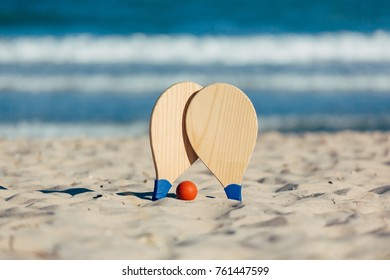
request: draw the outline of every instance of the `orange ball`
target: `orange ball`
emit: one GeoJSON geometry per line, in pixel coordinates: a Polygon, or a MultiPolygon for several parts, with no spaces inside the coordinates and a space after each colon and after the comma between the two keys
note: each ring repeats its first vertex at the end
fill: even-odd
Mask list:
{"type": "Polygon", "coordinates": [[[196,198],[197,194],[197,188],[195,184],[193,182],[189,181],[183,181],[177,186],[176,190],[176,194],[177,198],[184,200],[193,200],[196,198]]]}

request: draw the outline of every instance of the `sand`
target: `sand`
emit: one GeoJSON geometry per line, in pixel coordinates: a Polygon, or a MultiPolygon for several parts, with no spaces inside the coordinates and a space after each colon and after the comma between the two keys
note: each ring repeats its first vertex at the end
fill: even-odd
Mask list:
{"type": "Polygon", "coordinates": [[[169,198],[154,202],[150,200],[154,177],[154,169],[147,137],[132,138],[32,139],[0,139],[0,259],[390,259],[390,133],[373,133],[339,132],[296,135],[272,133],[261,134],[244,178],[243,203],[227,200],[220,184],[201,162],[197,162],[177,180],[192,180],[198,185],[199,193],[195,201],[181,201],[174,197],[174,187],[169,198]]]}

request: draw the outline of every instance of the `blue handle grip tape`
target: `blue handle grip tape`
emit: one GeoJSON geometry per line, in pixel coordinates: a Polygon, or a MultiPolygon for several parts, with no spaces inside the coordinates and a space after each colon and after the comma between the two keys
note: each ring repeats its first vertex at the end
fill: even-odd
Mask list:
{"type": "Polygon", "coordinates": [[[172,185],[168,180],[162,179],[158,179],[160,180],[155,180],[154,189],[153,193],[152,200],[158,200],[166,197],[172,185]]]}
{"type": "Polygon", "coordinates": [[[229,200],[230,199],[235,200],[242,201],[241,188],[242,188],[240,185],[236,184],[231,184],[224,188],[226,194],[229,200]]]}

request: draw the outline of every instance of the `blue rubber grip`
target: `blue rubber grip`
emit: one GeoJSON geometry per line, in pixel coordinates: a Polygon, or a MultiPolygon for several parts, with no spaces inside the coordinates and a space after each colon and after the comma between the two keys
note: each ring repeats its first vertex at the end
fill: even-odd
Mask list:
{"type": "Polygon", "coordinates": [[[152,200],[158,200],[166,197],[172,185],[171,184],[168,180],[162,179],[158,180],[155,180],[154,189],[153,193],[152,200]]]}
{"type": "Polygon", "coordinates": [[[229,200],[230,199],[235,200],[242,201],[241,188],[241,186],[237,184],[231,184],[224,188],[226,194],[229,200]]]}

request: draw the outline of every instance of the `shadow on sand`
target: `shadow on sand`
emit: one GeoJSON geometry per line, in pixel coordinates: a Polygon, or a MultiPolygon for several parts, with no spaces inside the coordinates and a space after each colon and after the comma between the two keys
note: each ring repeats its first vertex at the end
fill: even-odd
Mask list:
{"type": "Polygon", "coordinates": [[[72,189],[58,190],[38,190],[41,192],[45,194],[56,193],[65,193],[70,195],[73,196],[83,193],[88,192],[92,192],[94,191],[86,188],[70,188],[72,189]]]}
{"type": "MultiPolygon", "coordinates": [[[[51,190],[53,189],[45,190],[39,190],[40,192],[45,194],[58,193],[64,193],[73,196],[88,192],[94,192],[93,190],[85,188],[69,188],[71,189],[59,190],[51,190]]],[[[141,199],[151,201],[152,199],[153,192],[138,192],[128,191],[126,192],[122,192],[116,193],[117,195],[122,196],[135,196],[141,199]]],[[[167,197],[173,198],[177,197],[173,194],[168,194],[167,197]]],[[[101,195],[97,197],[97,198],[102,196],[101,195]]],[[[1,185],[0,188],[1,190],[1,185]]]]}
{"type": "MultiPolygon", "coordinates": [[[[125,192],[117,193],[117,195],[124,196],[135,196],[141,199],[148,200],[150,200],[151,202],[152,198],[153,192],[135,192],[127,191],[129,192],[125,192]]],[[[177,197],[173,194],[168,194],[167,197],[174,198],[176,198],[177,197]]]]}

